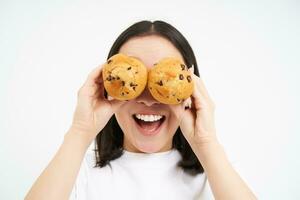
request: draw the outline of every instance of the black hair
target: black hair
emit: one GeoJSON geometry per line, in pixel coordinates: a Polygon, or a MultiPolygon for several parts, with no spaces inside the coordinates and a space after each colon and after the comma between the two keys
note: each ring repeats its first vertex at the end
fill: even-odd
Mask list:
{"type": "MultiPolygon", "coordinates": [[[[168,23],[163,21],[141,21],[136,23],[135,23],[122,32],[113,44],[108,55],[107,60],[112,56],[118,53],[121,46],[131,38],[139,36],[158,35],[167,39],[179,50],[188,68],[194,66],[194,72],[199,78],[200,76],[196,60],[193,50],[185,38],[178,30],[168,23]]],[[[114,115],[113,115],[106,125],[96,137],[95,145],[96,167],[103,167],[110,164],[110,161],[119,158],[123,153],[123,143],[124,135],[114,115]]],[[[185,172],[195,175],[199,173],[203,173],[204,169],[185,138],[182,133],[179,126],[174,136],[173,135],[172,148],[177,149],[183,158],[178,162],[178,166],[183,168],[185,172]]]]}

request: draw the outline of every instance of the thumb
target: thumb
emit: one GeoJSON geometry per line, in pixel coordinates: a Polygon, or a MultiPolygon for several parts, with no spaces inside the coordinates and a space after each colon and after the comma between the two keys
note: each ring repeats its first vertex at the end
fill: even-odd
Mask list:
{"type": "Polygon", "coordinates": [[[195,125],[195,120],[196,116],[192,109],[186,109],[185,111],[184,109],[182,116],[183,114],[182,119],[180,123],[180,128],[182,132],[185,136],[188,134],[189,134],[193,133],[195,125]]]}

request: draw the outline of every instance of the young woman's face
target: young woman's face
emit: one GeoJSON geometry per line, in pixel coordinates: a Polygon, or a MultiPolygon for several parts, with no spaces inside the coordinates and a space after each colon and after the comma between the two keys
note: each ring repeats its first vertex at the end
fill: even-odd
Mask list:
{"type": "MultiPolygon", "coordinates": [[[[166,151],[172,149],[172,140],[181,120],[181,114],[184,110],[184,106],[183,103],[178,105],[169,105],[163,104],[154,99],[146,87],[142,94],[135,99],[130,100],[123,104],[115,114],[118,123],[124,134],[124,141],[123,145],[124,149],[134,152],[144,152],[149,153],[166,151]],[[155,120],[150,115],[164,116],[161,120],[151,123],[142,121],[136,118],[137,114],[141,114],[144,120],[150,119],[155,120]]],[[[183,61],[183,58],[180,53],[171,42],[161,36],[152,35],[132,38],[122,45],[119,52],[127,55],[135,57],[142,61],[148,69],[152,68],[154,64],[163,58],[168,57],[177,57],[183,61]]]]}

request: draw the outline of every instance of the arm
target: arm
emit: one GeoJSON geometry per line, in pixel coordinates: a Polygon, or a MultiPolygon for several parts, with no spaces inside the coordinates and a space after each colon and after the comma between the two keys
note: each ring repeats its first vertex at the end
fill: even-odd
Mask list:
{"type": "MultiPolygon", "coordinates": [[[[193,79],[195,87],[192,96],[192,101],[190,105],[190,109],[183,111],[182,117],[180,125],[183,134],[189,143],[195,154],[202,165],[208,178],[215,199],[230,200],[250,200],[256,199],[255,195],[250,190],[244,181],[240,177],[230,164],[222,147],[217,140],[215,124],[214,123],[214,117],[215,105],[208,93],[205,87],[203,80],[193,74],[193,79]]],[[[189,103],[187,101],[183,103],[189,103]]]]}
{"type": "Polygon", "coordinates": [[[68,199],[71,192],[81,165],[81,163],[90,144],[97,135],[103,128],[114,113],[124,102],[116,100],[108,100],[104,98],[104,89],[102,75],[101,76],[102,65],[96,68],[91,72],[83,85],[78,92],[77,104],[73,118],[73,121],[70,129],[65,135],[63,143],[52,160],[36,181],[26,196],[25,200],[57,200],[68,199]]]}
{"type": "Polygon", "coordinates": [[[38,178],[24,199],[29,200],[54,199],[58,200],[63,199],[68,199],[71,192],[80,168],[81,163],[84,157],[86,151],[88,147],[91,142],[85,138],[77,131],[71,128],[66,134],[63,142],[58,151],[54,157],[46,168],[38,178]]]}
{"type": "Polygon", "coordinates": [[[196,155],[203,167],[208,179],[211,188],[214,195],[215,199],[230,200],[237,200],[241,199],[246,200],[255,200],[256,198],[254,194],[251,191],[246,184],[239,175],[234,169],[227,158],[222,146],[216,141],[212,141],[205,144],[206,145],[199,146],[193,149],[199,149],[194,151],[196,155]]]}

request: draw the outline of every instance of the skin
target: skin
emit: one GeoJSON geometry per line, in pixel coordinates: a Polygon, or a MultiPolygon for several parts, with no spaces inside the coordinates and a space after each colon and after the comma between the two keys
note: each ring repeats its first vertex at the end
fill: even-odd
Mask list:
{"type": "MultiPolygon", "coordinates": [[[[215,199],[230,200],[248,200],[256,198],[249,188],[232,167],[221,145],[217,140],[214,122],[214,114],[215,106],[208,94],[203,80],[193,74],[195,88],[191,97],[191,109],[184,110],[184,107],[188,100],[179,105],[173,106],[163,105],[155,101],[151,96],[147,90],[142,95],[136,99],[129,102],[114,100],[108,100],[104,98],[103,89],[103,82],[101,74],[102,64],[91,71],[86,80],[78,92],[77,103],[71,126],[65,135],[64,140],[62,144],[53,158],[32,186],[25,198],[26,200],[53,199],[68,199],[71,192],[80,168],[81,163],[88,148],[97,135],[104,127],[113,114],[116,114],[117,120],[124,132],[125,138],[123,147],[129,151],[140,152],[156,152],[169,150],[171,147],[171,139],[179,125],[184,135],[195,154],[203,166],[215,199]],[[126,121],[132,112],[138,112],[142,109],[155,110],[159,110],[167,116],[167,121],[166,125],[159,136],[151,138],[147,141],[134,130],[130,121],[126,121]]],[[[139,58],[150,68],[156,62],[162,58],[170,55],[182,58],[180,54],[172,44],[162,37],[156,36],[147,36],[143,37],[138,37],[128,41],[119,51],[139,58]]]]}

